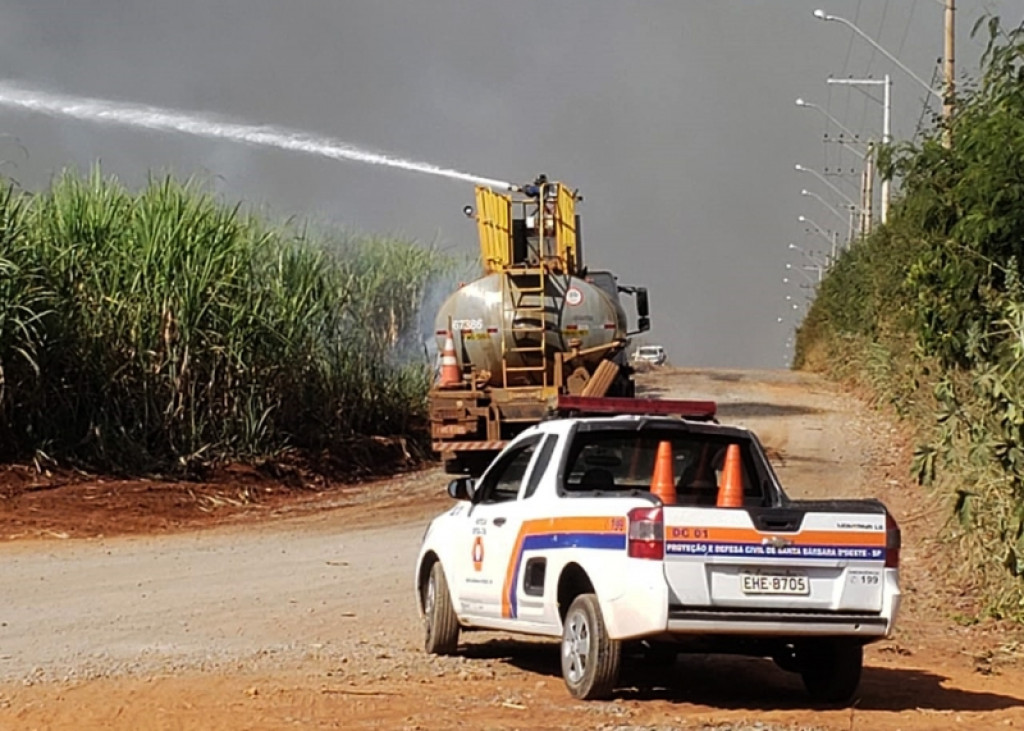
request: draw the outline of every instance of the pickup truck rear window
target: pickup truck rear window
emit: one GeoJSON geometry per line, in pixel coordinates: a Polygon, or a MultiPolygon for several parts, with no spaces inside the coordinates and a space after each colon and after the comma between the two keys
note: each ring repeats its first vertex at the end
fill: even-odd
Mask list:
{"type": "Polygon", "coordinates": [[[647,430],[612,431],[606,430],[576,434],[566,465],[562,487],[568,496],[620,495],[624,493],[649,490],[654,469],[658,446],[663,441],[670,442],[678,505],[716,505],[719,482],[727,448],[731,444],[738,444],[740,448],[744,504],[751,507],[770,504],[763,488],[765,480],[759,478],[749,441],[716,434],[651,429],[647,430]]]}

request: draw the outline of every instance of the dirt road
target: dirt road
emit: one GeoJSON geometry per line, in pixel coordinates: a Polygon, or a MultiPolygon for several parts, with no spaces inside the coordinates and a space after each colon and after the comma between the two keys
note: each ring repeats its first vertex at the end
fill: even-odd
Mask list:
{"type": "MultiPolygon", "coordinates": [[[[1024,726],[1024,673],[1015,655],[1014,637],[984,624],[962,627],[951,616],[968,610],[970,601],[943,580],[940,548],[926,541],[938,516],[905,477],[905,448],[897,432],[876,415],[816,377],[785,372],[716,372],[664,371],[643,377],[648,393],[670,397],[712,398],[719,401],[721,419],[755,428],[768,448],[784,484],[795,497],[881,496],[904,522],[906,610],[895,637],[869,648],[860,701],[851,711],[809,708],[798,679],[763,661],[735,658],[682,657],[669,677],[649,677],[642,668],[630,668],[615,701],[581,704],[567,696],[559,676],[557,645],[482,633],[465,635],[462,653],[456,658],[430,658],[420,651],[420,630],[411,589],[411,566],[427,518],[447,505],[444,476],[436,470],[322,495],[229,510],[231,518],[218,526],[180,529],[140,535],[60,539],[75,534],[74,511],[64,508],[66,527],[51,523],[43,538],[0,542],[0,728],[181,728],[226,729],[329,728],[771,728],[880,729],[987,728],[1024,726]]],[[[16,535],[18,501],[0,504],[0,535],[16,535]]]]}

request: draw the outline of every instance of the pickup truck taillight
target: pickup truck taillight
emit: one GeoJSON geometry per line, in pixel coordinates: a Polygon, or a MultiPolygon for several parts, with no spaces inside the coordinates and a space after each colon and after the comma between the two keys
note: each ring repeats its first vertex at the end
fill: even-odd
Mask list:
{"type": "Polygon", "coordinates": [[[627,549],[629,557],[635,558],[660,560],[664,558],[664,529],[662,507],[651,508],[638,508],[631,510],[628,514],[628,534],[627,549]]]}
{"type": "Polygon", "coordinates": [[[898,568],[900,560],[901,538],[901,531],[897,523],[890,513],[886,513],[886,544],[885,567],[890,568],[898,568]]]}

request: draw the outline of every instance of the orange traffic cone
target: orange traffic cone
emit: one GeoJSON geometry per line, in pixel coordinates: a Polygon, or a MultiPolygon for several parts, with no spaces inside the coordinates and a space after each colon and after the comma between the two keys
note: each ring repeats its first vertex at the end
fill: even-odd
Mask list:
{"type": "Polygon", "coordinates": [[[743,507],[743,488],[742,473],[739,444],[730,444],[727,449],[717,500],[717,507],[743,507]]]}
{"type": "Polygon", "coordinates": [[[439,378],[439,387],[443,388],[447,388],[460,385],[462,382],[462,376],[458,365],[453,337],[450,330],[447,331],[441,358],[439,378]]]}
{"type": "Polygon", "coordinates": [[[661,441],[658,446],[654,469],[652,474],[650,491],[666,505],[676,504],[677,499],[671,442],[667,441],[661,441]]]}

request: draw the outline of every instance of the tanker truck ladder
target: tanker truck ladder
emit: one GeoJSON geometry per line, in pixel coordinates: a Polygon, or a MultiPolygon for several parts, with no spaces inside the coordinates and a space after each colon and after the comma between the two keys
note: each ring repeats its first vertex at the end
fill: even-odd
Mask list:
{"type": "Polygon", "coordinates": [[[503,324],[508,326],[501,328],[501,341],[503,384],[505,388],[510,387],[510,378],[515,381],[518,374],[533,384],[548,387],[547,341],[545,296],[546,290],[546,268],[540,267],[517,270],[507,270],[502,277],[503,324]],[[510,357],[514,358],[519,365],[509,366],[510,357]],[[519,344],[524,341],[530,344],[519,344]]]}

